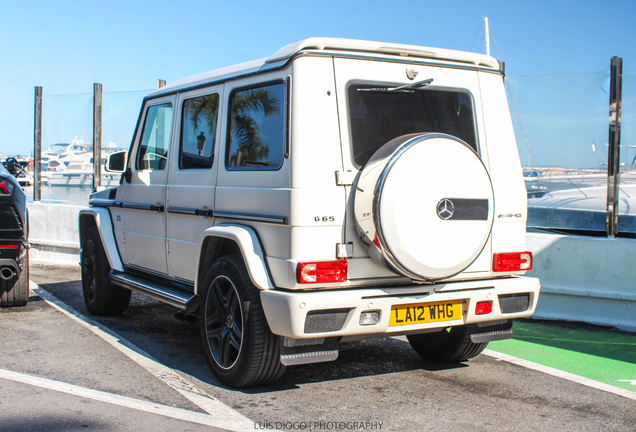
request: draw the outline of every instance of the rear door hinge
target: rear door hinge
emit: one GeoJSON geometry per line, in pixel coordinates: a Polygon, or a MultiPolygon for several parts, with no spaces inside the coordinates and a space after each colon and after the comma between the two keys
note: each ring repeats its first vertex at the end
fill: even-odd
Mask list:
{"type": "Polygon", "coordinates": [[[353,257],[353,243],[342,244],[338,243],[337,245],[336,243],[336,257],[339,258],[349,258],[353,257]]]}
{"type": "Polygon", "coordinates": [[[354,175],[352,171],[343,171],[337,170],[339,171],[335,171],[336,177],[336,184],[339,186],[348,186],[352,185],[354,177],[354,175]]]}

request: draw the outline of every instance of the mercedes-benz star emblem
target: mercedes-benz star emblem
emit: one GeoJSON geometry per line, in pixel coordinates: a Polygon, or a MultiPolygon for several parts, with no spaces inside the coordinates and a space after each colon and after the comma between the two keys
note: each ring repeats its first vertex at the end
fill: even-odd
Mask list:
{"type": "Polygon", "coordinates": [[[453,216],[455,209],[453,202],[449,198],[444,198],[438,202],[437,207],[437,213],[439,218],[443,220],[448,220],[453,216]]]}

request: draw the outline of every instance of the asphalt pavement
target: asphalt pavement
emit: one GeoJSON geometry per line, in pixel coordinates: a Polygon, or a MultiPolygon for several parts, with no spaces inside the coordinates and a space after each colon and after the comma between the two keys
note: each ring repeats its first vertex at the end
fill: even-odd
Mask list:
{"type": "MultiPolygon", "coordinates": [[[[594,387],[595,379],[573,380],[571,371],[558,375],[563,368],[543,369],[491,352],[459,365],[444,365],[423,361],[404,340],[395,338],[343,343],[336,362],[290,367],[280,382],[257,388],[237,390],[224,387],[212,376],[201,347],[198,325],[175,319],[175,309],[134,293],[129,310],[121,317],[91,317],[84,307],[78,268],[31,267],[31,280],[38,284],[27,307],[0,310],[0,431],[144,430],[324,430],[487,431],[632,431],[636,429],[636,392],[630,392],[630,383],[594,387]]],[[[594,354],[536,342],[547,332],[525,333],[527,340],[517,341],[595,358],[594,354]]],[[[628,354],[610,360],[633,365],[630,336],[614,347],[628,354]]],[[[600,334],[615,333],[599,328],[600,334]]],[[[600,363],[592,369],[605,367],[600,363]]]]}

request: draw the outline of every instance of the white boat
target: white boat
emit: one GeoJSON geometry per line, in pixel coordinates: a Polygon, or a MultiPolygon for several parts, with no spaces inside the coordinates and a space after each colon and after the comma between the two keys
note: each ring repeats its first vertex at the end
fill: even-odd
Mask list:
{"type": "Polygon", "coordinates": [[[52,145],[46,150],[41,154],[41,168],[42,172],[46,172],[49,164],[52,160],[57,160],[61,155],[66,153],[68,148],[72,144],[68,143],[57,143],[52,145]]]}
{"type": "MultiPolygon", "coordinates": [[[[550,182],[547,178],[539,178],[535,188],[528,187],[529,183],[526,179],[528,190],[528,226],[538,228],[561,229],[588,231],[605,231],[607,212],[607,175],[588,174],[586,175],[554,176],[550,182]]],[[[626,171],[621,173],[621,180],[619,202],[619,228],[620,232],[636,233],[636,171],[626,171]]]]}
{"type": "MultiPolygon", "coordinates": [[[[69,186],[92,187],[94,174],[92,153],[88,154],[80,155],[75,159],[66,161],[57,166],[54,171],[49,168],[48,175],[49,184],[52,186],[69,186]]],[[[109,187],[118,184],[122,174],[110,173],[106,173],[104,169],[105,158],[102,158],[102,169],[101,182],[102,186],[109,187]]]]}
{"type": "MultiPolygon", "coordinates": [[[[43,178],[47,178],[50,186],[68,186],[93,187],[93,145],[90,143],[84,143],[80,140],[76,138],[58,156],[52,155],[47,164],[46,175],[43,171],[43,178]]],[[[109,173],[105,172],[104,166],[107,154],[117,150],[116,146],[112,142],[103,146],[101,159],[102,169],[102,186],[109,187],[118,184],[122,174],[109,173]]]]}

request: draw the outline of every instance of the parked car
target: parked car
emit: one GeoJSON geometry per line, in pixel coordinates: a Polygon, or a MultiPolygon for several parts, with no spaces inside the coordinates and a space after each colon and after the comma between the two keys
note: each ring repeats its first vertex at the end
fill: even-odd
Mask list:
{"type": "Polygon", "coordinates": [[[540,287],[538,279],[522,276],[532,265],[532,254],[525,250],[526,194],[500,66],[496,60],[484,55],[424,47],[341,39],[315,38],[285,46],[267,58],[190,77],[155,91],[145,98],[129,152],[113,153],[107,162],[110,172],[123,172],[121,185],[92,194],[89,208],[81,211],[79,219],[83,292],[88,311],[100,315],[124,313],[133,289],[180,308],[186,316],[199,318],[202,341],[212,370],[223,384],[238,387],[260,385],[279,379],[288,365],[336,360],[339,342],[367,338],[406,335],[413,348],[427,360],[461,363],[481,353],[489,341],[512,337],[512,319],[531,315],[536,308],[540,287]]]}
{"type": "Polygon", "coordinates": [[[29,296],[29,271],[28,248],[28,220],[26,206],[26,196],[15,177],[0,162],[0,307],[15,306],[23,306],[27,304],[29,296]]]}

